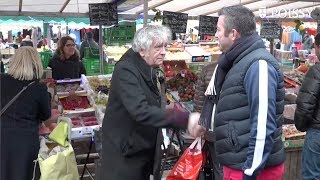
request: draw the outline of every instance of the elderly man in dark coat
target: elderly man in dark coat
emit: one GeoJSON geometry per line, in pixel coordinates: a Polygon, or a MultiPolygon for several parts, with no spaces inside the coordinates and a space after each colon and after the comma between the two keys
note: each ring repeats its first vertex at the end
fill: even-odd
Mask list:
{"type": "Polygon", "coordinates": [[[109,99],[103,123],[102,161],[103,179],[114,180],[148,180],[151,174],[157,175],[153,179],[161,179],[158,172],[160,163],[158,154],[162,138],[161,128],[169,127],[182,128],[187,128],[191,135],[195,137],[200,136],[204,133],[205,129],[197,124],[200,116],[199,113],[190,114],[185,112],[164,109],[164,102],[161,98],[164,91],[163,85],[164,81],[163,74],[159,68],[162,65],[165,54],[165,49],[170,39],[170,30],[163,26],[157,26],[149,25],[137,31],[133,41],[133,47],[127,51],[116,65],[112,78],[109,99]]]}

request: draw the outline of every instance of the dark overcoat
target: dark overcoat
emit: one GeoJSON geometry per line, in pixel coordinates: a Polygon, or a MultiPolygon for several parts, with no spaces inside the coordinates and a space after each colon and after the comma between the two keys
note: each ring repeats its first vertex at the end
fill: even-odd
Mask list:
{"type": "Polygon", "coordinates": [[[108,102],[102,127],[103,131],[102,151],[102,179],[109,180],[147,180],[153,172],[155,160],[160,165],[157,153],[160,147],[159,139],[161,139],[159,131],[164,127],[185,127],[188,119],[188,113],[169,111],[161,107],[162,102],[157,79],[156,70],[147,64],[145,60],[137,53],[130,48],[116,65],[113,74],[108,102]]]}

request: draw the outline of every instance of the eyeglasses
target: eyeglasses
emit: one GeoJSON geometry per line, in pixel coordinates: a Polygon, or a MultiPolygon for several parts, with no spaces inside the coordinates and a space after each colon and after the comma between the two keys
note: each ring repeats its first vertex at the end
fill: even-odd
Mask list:
{"type": "Polygon", "coordinates": [[[75,44],[66,44],[65,46],[69,48],[71,47],[75,47],[75,44]]]}

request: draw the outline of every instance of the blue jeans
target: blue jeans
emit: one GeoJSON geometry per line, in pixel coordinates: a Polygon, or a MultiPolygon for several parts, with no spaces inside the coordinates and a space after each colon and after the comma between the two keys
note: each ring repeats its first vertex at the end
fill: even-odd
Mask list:
{"type": "Polygon", "coordinates": [[[302,179],[305,180],[320,180],[320,130],[316,129],[311,129],[311,128],[307,130],[307,132],[303,148],[302,161],[302,179]]]}

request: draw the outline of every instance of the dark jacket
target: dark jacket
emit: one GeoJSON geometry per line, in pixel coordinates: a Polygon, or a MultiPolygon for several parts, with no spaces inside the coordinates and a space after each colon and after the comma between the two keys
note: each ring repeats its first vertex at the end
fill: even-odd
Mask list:
{"type": "Polygon", "coordinates": [[[303,43],[303,49],[305,50],[309,50],[310,51],[312,49],[313,45],[313,40],[311,36],[307,34],[303,39],[302,41],[303,43]]]}
{"type": "MultiPolygon", "coordinates": [[[[2,60],[0,60],[0,73],[5,73],[5,71],[4,64],[2,60]]],[[[1,58],[1,57],[0,56],[0,58],[1,58]]]]}
{"type": "Polygon", "coordinates": [[[23,41],[20,43],[20,47],[27,46],[33,47],[33,42],[31,41],[23,41]]]}
{"type": "MultiPolygon", "coordinates": [[[[4,113],[0,118],[1,156],[0,179],[20,180],[23,179],[32,179],[34,165],[33,160],[37,159],[37,155],[39,150],[39,135],[38,131],[39,125],[42,121],[48,119],[51,115],[49,95],[45,84],[41,84],[37,81],[28,87],[4,113]],[[16,170],[16,168],[20,169],[18,174],[16,170]]],[[[31,81],[22,81],[15,79],[9,75],[5,74],[0,74],[1,102],[0,109],[2,109],[23,87],[28,85],[31,81]]]]}
{"type": "Polygon", "coordinates": [[[201,72],[198,77],[196,84],[194,99],[194,108],[196,112],[201,112],[205,100],[205,96],[204,94],[208,86],[213,74],[214,70],[216,66],[216,62],[214,62],[203,67],[202,71],[201,72]]]}
{"type": "Polygon", "coordinates": [[[50,59],[48,66],[49,67],[52,69],[52,75],[53,79],[57,80],[66,79],[76,79],[81,77],[81,74],[86,74],[86,71],[82,62],[82,61],[79,60],[79,56],[75,54],[68,59],[64,60],[61,60],[60,55],[60,54],[56,52],[53,57],[54,58],[50,59]]]}
{"type": "Polygon", "coordinates": [[[141,57],[140,54],[135,52],[130,48],[115,66],[111,83],[110,92],[102,128],[103,132],[103,138],[102,147],[103,145],[102,159],[103,179],[118,180],[144,180],[149,179],[153,166],[155,151],[159,148],[161,143],[156,143],[158,134],[159,128],[172,126],[179,127],[186,127],[188,118],[188,113],[165,110],[161,107],[161,98],[157,86],[157,80],[155,74],[155,70],[148,65],[141,57]]]}
{"type": "Polygon", "coordinates": [[[261,40],[255,42],[245,51],[236,58],[231,69],[226,76],[224,81],[216,108],[215,122],[216,149],[218,160],[222,165],[235,169],[244,171],[247,176],[256,176],[258,172],[264,168],[279,165],[284,162],[285,158],[283,145],[281,137],[282,133],[282,123],[283,119],[282,115],[284,107],[284,90],[283,75],[275,58],[264,48],[254,48],[259,44],[264,42],[261,40]],[[255,162],[257,166],[252,166],[255,162]]]}
{"type": "Polygon", "coordinates": [[[320,100],[319,102],[320,94],[320,63],[316,63],[314,66],[310,67],[310,68],[305,77],[299,92],[296,102],[297,105],[294,118],[295,122],[296,128],[301,131],[307,131],[309,128],[320,129],[320,100]]]}

